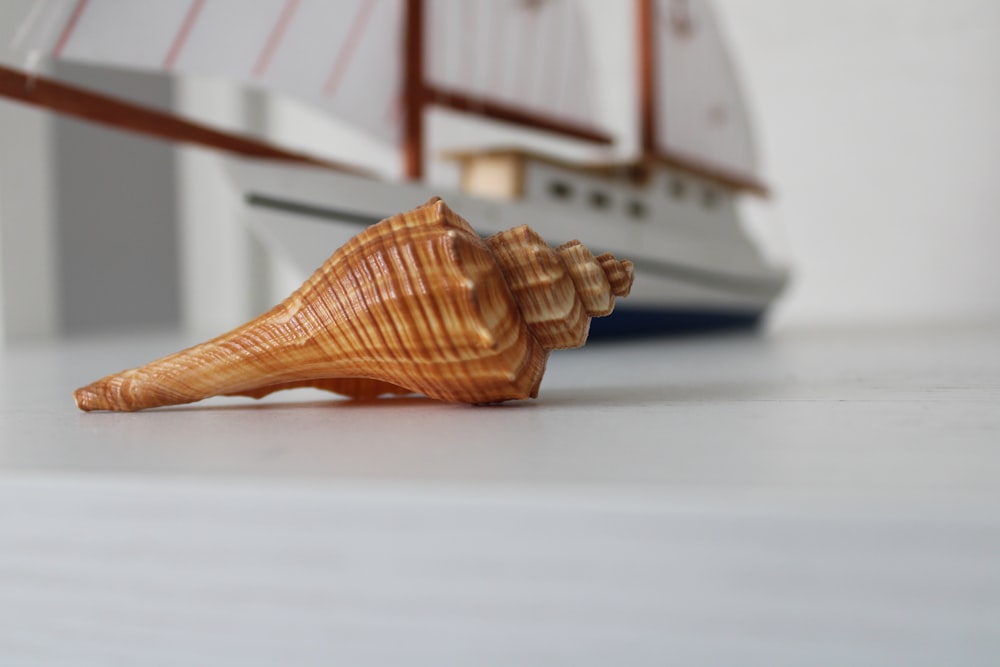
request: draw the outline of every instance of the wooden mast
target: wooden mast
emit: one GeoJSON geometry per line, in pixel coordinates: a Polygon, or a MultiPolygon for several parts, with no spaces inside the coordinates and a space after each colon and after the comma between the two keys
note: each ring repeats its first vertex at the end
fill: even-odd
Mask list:
{"type": "Polygon", "coordinates": [[[639,107],[640,150],[643,161],[651,158],[658,152],[656,132],[656,103],[655,94],[656,90],[655,53],[654,49],[655,23],[653,0],[636,0],[636,16],[637,52],[639,107]]]}
{"type": "Polygon", "coordinates": [[[594,128],[516,108],[507,104],[434,85],[427,81],[425,65],[425,0],[405,0],[403,70],[404,75],[403,96],[403,143],[404,177],[411,180],[419,180],[423,177],[424,138],[423,115],[427,106],[431,104],[457,111],[544,131],[561,134],[568,137],[605,145],[612,143],[611,135],[594,128]]]}
{"type": "Polygon", "coordinates": [[[410,180],[420,180],[423,176],[424,139],[423,124],[423,113],[428,98],[424,78],[424,0],[407,0],[405,7],[404,27],[403,70],[404,77],[403,96],[403,143],[404,177],[410,180]]]}
{"type": "Polygon", "coordinates": [[[636,31],[638,83],[640,159],[647,166],[652,160],[668,166],[675,167],[730,188],[747,191],[765,197],[769,194],[768,188],[754,178],[706,163],[695,157],[683,154],[660,146],[657,130],[658,101],[656,96],[658,88],[656,37],[657,33],[655,0],[636,0],[636,31]]]}

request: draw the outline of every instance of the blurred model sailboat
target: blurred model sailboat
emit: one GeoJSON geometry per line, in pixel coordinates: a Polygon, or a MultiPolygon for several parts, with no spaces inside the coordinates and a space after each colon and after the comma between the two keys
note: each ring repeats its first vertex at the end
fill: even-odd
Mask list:
{"type": "MultiPolygon", "coordinates": [[[[515,146],[476,146],[450,154],[461,165],[460,193],[425,183],[425,112],[436,107],[598,145],[613,144],[590,102],[588,52],[578,5],[571,0],[356,0],[333,3],[316,0],[196,0],[131,3],[113,0],[48,0],[26,16],[18,39],[31,52],[98,64],[221,77],[294,95],[363,131],[400,146],[405,180],[389,182],[350,169],[350,156],[336,156],[346,168],[293,165],[315,161],[241,137],[249,145],[227,146],[225,138],[201,141],[259,159],[237,159],[230,170],[245,199],[249,219],[308,272],[361,226],[440,194],[484,234],[526,222],[550,239],[581,238],[594,248],[635,259],[636,281],[630,301],[596,327],[594,333],[644,333],[754,324],[781,290],[786,272],[769,264],[739,223],[736,201],[742,195],[766,196],[766,189],[756,176],[751,133],[739,88],[712,16],[703,0],[636,0],[634,36],[638,77],[638,156],[609,163],[574,163],[515,146]]],[[[122,115],[138,118],[135,108],[130,114],[93,112],[88,117],[123,126],[122,115]]],[[[131,124],[147,131],[164,125],[154,120],[131,124]]],[[[183,127],[172,138],[197,140],[183,127]]]]}

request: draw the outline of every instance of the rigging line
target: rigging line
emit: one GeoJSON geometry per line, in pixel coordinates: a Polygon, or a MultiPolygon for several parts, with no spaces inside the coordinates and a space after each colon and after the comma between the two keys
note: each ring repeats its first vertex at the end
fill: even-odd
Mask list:
{"type": "Polygon", "coordinates": [[[364,0],[353,22],[346,39],[334,63],[323,89],[324,95],[332,95],[338,86],[346,72],[349,63],[359,43],[375,5],[375,0],[364,0]]]}
{"type": "Polygon", "coordinates": [[[173,68],[183,49],[205,3],[205,0],[193,0],[178,32],[163,62],[163,69],[168,71],[173,68]]]}
{"type": "Polygon", "coordinates": [[[54,57],[59,57],[62,53],[70,39],[89,0],[79,0],[59,37],[53,52],[54,57]]]}
{"type": "Polygon", "coordinates": [[[10,50],[17,52],[24,50],[24,44],[27,39],[27,35],[33,31],[41,16],[50,3],[49,0],[43,0],[32,7],[27,17],[18,28],[10,44],[10,50]]]}
{"type": "Polygon", "coordinates": [[[265,73],[271,62],[275,53],[283,38],[294,14],[298,8],[301,0],[287,0],[258,58],[253,70],[253,76],[259,78],[265,73]]]}

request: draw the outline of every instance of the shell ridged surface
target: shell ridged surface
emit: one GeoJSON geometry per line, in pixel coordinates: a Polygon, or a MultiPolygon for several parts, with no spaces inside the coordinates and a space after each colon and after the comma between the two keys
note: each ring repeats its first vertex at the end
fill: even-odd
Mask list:
{"type": "Polygon", "coordinates": [[[335,252],[299,289],[272,310],[222,336],[133,370],[106,377],[75,392],[77,403],[82,410],[133,410],[191,402],[216,395],[263,396],[281,389],[312,386],[360,399],[413,392],[448,401],[486,403],[537,396],[549,350],[583,345],[591,316],[610,313],[615,294],[625,295],[631,284],[631,264],[605,255],[596,258],[577,242],[553,249],[528,227],[518,227],[482,240],[465,220],[436,198],[421,207],[374,224],[335,252]]]}

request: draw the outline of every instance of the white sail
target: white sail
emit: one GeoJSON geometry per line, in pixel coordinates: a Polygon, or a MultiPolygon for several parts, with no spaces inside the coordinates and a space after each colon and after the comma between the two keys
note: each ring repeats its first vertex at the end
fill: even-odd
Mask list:
{"type": "Polygon", "coordinates": [[[665,153],[748,178],[755,177],[756,159],[749,121],[737,79],[724,44],[707,3],[702,0],[657,0],[655,7],[657,124],[658,148],[665,153]]]}
{"type": "Polygon", "coordinates": [[[284,92],[324,109],[352,125],[393,141],[399,136],[398,111],[402,61],[401,42],[402,0],[252,0],[162,0],[138,2],[127,0],[48,0],[44,8],[26,17],[18,46],[23,50],[75,61],[129,68],[214,76],[284,92]]]}
{"type": "MultiPolygon", "coordinates": [[[[129,0],[47,0],[24,19],[18,45],[22,50],[76,61],[120,67],[213,76],[287,93],[322,108],[353,126],[390,141],[401,138],[405,0],[159,0],[136,2],[129,0]]],[[[500,104],[515,111],[587,128],[598,128],[588,90],[588,52],[578,8],[572,0],[427,0],[424,21],[425,80],[432,91],[450,93],[470,102],[466,109],[475,114],[478,103],[500,104]]]]}
{"type": "Polygon", "coordinates": [[[429,0],[426,42],[427,80],[429,86],[451,91],[460,91],[473,98],[497,103],[558,121],[594,128],[602,126],[595,114],[588,84],[593,77],[589,61],[589,49],[578,3],[568,0],[429,0]]]}

